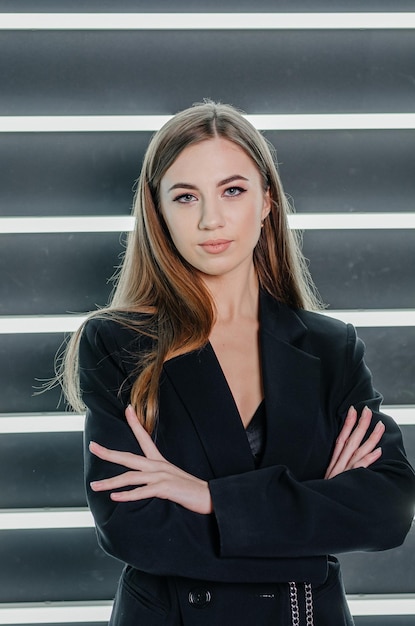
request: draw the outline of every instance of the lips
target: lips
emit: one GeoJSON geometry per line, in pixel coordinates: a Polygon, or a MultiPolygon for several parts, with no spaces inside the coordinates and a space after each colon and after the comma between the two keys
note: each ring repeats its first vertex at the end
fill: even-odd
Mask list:
{"type": "Polygon", "coordinates": [[[218,254],[227,250],[231,244],[233,240],[220,239],[215,240],[209,240],[200,244],[199,244],[204,250],[210,254],[218,254]]]}

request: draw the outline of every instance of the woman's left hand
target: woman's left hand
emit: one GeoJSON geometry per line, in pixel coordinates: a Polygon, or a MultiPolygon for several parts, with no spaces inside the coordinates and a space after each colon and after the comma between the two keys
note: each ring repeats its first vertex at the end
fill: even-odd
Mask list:
{"type": "Polygon", "coordinates": [[[90,452],[102,459],[129,468],[129,471],[107,479],[91,482],[91,488],[97,492],[135,486],[136,488],[123,491],[116,491],[109,494],[112,500],[118,502],[127,502],[155,498],[167,499],[180,505],[191,511],[202,514],[212,513],[212,502],[208,483],[184,471],[167,461],[160,453],[149,435],[139,421],[131,405],[125,411],[127,421],[133,432],[143,452],[144,456],[131,453],[108,449],[92,441],[89,446],[90,452]]]}
{"type": "Polygon", "coordinates": [[[363,441],[371,424],[372,414],[371,410],[365,405],[359,420],[355,407],[351,406],[348,412],[342,429],[336,441],[336,443],[330,463],[325,475],[325,479],[330,479],[342,473],[351,469],[364,468],[368,467],[381,457],[382,450],[378,445],[385,431],[385,427],[383,423],[379,421],[366,441],[363,441]]]}

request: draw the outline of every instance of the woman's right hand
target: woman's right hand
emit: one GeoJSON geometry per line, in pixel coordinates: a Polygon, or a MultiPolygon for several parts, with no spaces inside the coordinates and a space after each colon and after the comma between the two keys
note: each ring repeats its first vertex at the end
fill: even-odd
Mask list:
{"type": "Polygon", "coordinates": [[[382,451],[380,447],[377,447],[382,437],[385,430],[384,425],[380,420],[376,425],[373,431],[366,441],[362,443],[370,424],[372,416],[372,412],[368,407],[364,407],[360,419],[357,419],[357,411],[352,405],[348,412],[342,429],[337,439],[331,460],[325,475],[326,480],[332,478],[339,474],[351,469],[368,467],[381,457],[382,451]]]}

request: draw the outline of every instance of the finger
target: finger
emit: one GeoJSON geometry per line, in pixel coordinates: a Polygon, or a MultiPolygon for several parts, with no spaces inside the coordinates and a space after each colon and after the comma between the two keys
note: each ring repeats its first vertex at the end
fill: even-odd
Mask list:
{"type": "Polygon", "coordinates": [[[351,406],[348,411],[342,428],[336,440],[335,446],[330,463],[327,469],[325,477],[327,478],[333,468],[336,464],[349,437],[356,423],[357,419],[357,412],[355,408],[351,406]]]}
{"type": "Polygon", "coordinates": [[[156,495],[153,488],[149,488],[146,486],[142,486],[135,489],[130,490],[111,493],[110,496],[111,500],[119,502],[125,502],[138,501],[151,498],[156,497],[156,495]]]}
{"type": "Polygon", "coordinates": [[[380,448],[376,448],[385,431],[385,425],[380,420],[376,425],[366,442],[360,446],[353,454],[349,460],[345,463],[345,453],[336,464],[327,471],[325,477],[326,479],[331,478],[343,472],[360,467],[368,467],[381,457],[382,452],[380,448]]]}
{"type": "Polygon", "coordinates": [[[362,458],[374,451],[374,450],[380,441],[385,431],[385,426],[382,421],[378,421],[376,425],[371,434],[365,442],[356,450],[350,460],[354,463],[358,461],[362,458]]]}
{"type": "Polygon", "coordinates": [[[371,410],[366,406],[365,406],[362,411],[361,415],[353,431],[347,441],[345,446],[354,447],[358,447],[366,434],[371,422],[372,414],[371,410]]]}
{"type": "MultiPolygon", "coordinates": [[[[348,438],[344,441],[343,430],[338,439],[345,442],[343,446],[340,450],[340,454],[337,454],[340,447],[340,443],[337,450],[335,448],[336,457],[335,461],[330,463],[329,467],[326,472],[325,478],[331,477],[349,469],[351,469],[351,465],[354,455],[358,454],[359,458],[362,456],[359,453],[359,447],[366,434],[371,422],[372,412],[366,405],[362,412],[360,419],[348,438]]],[[[357,412],[349,410],[345,423],[344,434],[347,433],[353,420],[356,421],[357,412]],[[346,420],[348,423],[346,427],[346,420]]],[[[364,451],[373,450],[373,446],[364,451]]],[[[335,454],[332,455],[334,459],[335,454]]]]}
{"type": "Polygon", "coordinates": [[[346,469],[341,469],[338,467],[333,468],[330,474],[325,477],[326,479],[330,479],[342,473],[351,469],[366,468],[371,465],[381,457],[382,453],[382,449],[379,447],[349,467],[344,468],[346,469]]]}
{"type": "Polygon", "coordinates": [[[145,456],[151,459],[161,460],[164,458],[159,452],[151,437],[147,432],[140,422],[132,406],[129,404],[126,409],[125,413],[127,421],[135,436],[145,456]]]}
{"type": "Polygon", "coordinates": [[[382,453],[382,448],[378,447],[370,453],[352,465],[354,466],[350,469],[365,468],[366,468],[373,464],[373,463],[381,457],[382,453]]]}
{"type": "Polygon", "coordinates": [[[91,441],[89,447],[90,452],[103,460],[118,464],[130,469],[139,470],[143,469],[143,463],[148,459],[139,455],[127,452],[109,449],[95,442],[91,441]]]}
{"type": "Polygon", "coordinates": [[[129,471],[110,478],[90,482],[90,485],[93,491],[105,491],[122,488],[128,486],[136,486],[145,484],[146,478],[143,472],[135,471],[129,471]]]}
{"type": "MultiPolygon", "coordinates": [[[[150,484],[137,487],[137,488],[125,491],[119,491],[111,493],[110,496],[111,500],[119,502],[139,501],[152,498],[169,499],[161,485],[158,483],[150,484]]],[[[175,501],[173,497],[171,501],[175,501]]]]}
{"type": "Polygon", "coordinates": [[[357,420],[357,412],[354,406],[350,406],[347,414],[342,428],[336,441],[336,444],[340,444],[344,445],[347,441],[356,424],[357,420]]]}
{"type": "Polygon", "coordinates": [[[348,439],[345,443],[343,453],[343,461],[347,464],[354,453],[359,447],[366,434],[371,422],[372,414],[371,410],[365,406],[359,419],[354,429],[348,439]]]}

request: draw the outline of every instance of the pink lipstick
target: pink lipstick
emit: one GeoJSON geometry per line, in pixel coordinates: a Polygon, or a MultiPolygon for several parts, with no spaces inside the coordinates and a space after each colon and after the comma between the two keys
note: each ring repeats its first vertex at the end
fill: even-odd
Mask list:
{"type": "Polygon", "coordinates": [[[199,244],[207,253],[212,254],[218,254],[227,250],[231,244],[232,240],[219,239],[215,240],[209,240],[200,244],[199,244]]]}

